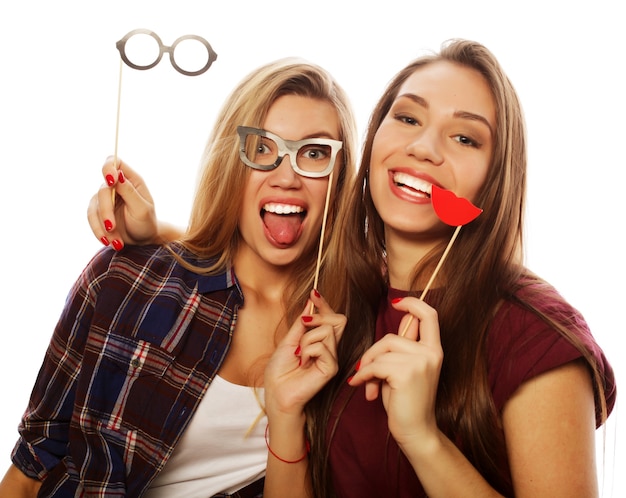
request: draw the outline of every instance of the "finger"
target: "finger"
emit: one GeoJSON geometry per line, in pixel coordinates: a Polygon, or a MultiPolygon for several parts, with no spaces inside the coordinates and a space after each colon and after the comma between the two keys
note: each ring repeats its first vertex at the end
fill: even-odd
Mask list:
{"type": "Polygon", "coordinates": [[[293,348],[300,347],[300,343],[302,338],[307,330],[301,319],[295,321],[289,329],[281,341],[281,343],[286,344],[293,348]]]}
{"type": "Polygon", "coordinates": [[[305,356],[307,351],[312,351],[311,346],[318,344],[322,344],[325,349],[336,359],[337,355],[337,343],[334,332],[332,327],[328,325],[323,325],[314,329],[310,330],[300,338],[301,356],[303,362],[307,359],[305,356]]]}
{"type": "MultiPolygon", "coordinates": [[[[375,360],[365,363],[365,359],[361,362],[358,370],[349,380],[349,385],[356,386],[366,384],[366,391],[375,397],[377,397],[381,382],[389,382],[393,376],[405,376],[407,370],[403,364],[403,355],[397,354],[393,352],[387,352],[376,357],[375,360]]],[[[368,399],[372,399],[368,395],[368,399]]]]}
{"type": "MultiPolygon", "coordinates": [[[[408,297],[391,303],[395,309],[404,311],[415,317],[418,324],[416,330],[414,322],[410,325],[407,334],[411,333],[412,340],[416,340],[419,335],[420,342],[435,346],[440,344],[440,334],[438,316],[437,311],[432,307],[423,301],[412,297],[408,297]]],[[[399,330],[404,330],[405,320],[410,318],[404,317],[399,330]]]]}
{"type": "MultiPolygon", "coordinates": [[[[335,334],[335,338],[338,342],[347,324],[347,319],[344,314],[335,313],[322,296],[314,289],[310,294],[310,301],[317,310],[317,313],[311,313],[307,315],[307,320],[306,324],[311,327],[318,326],[322,324],[328,324],[333,327],[335,334]]],[[[308,313],[311,311],[311,307],[307,306],[308,313]]]]}
{"type": "Polygon", "coordinates": [[[381,381],[377,380],[372,380],[365,383],[365,396],[368,401],[372,401],[378,398],[380,392],[381,386],[381,381]]]}
{"type": "MultiPolygon", "coordinates": [[[[333,315],[321,317],[316,315],[311,319],[316,318],[311,322],[305,323],[306,326],[311,326],[311,323],[317,322],[321,323],[317,327],[309,329],[305,335],[300,340],[301,345],[317,342],[323,342],[329,350],[331,350],[336,357],[337,346],[346,323],[344,315],[333,315]]],[[[303,316],[303,321],[310,316],[303,316]]]]}
{"type": "Polygon", "coordinates": [[[102,167],[102,175],[107,186],[112,187],[116,184],[118,177],[118,169],[122,163],[122,162],[118,157],[116,165],[114,156],[109,156],[106,160],[102,167]]]}
{"type": "Polygon", "coordinates": [[[130,178],[125,176],[124,172],[120,171],[118,181],[115,187],[117,195],[123,199],[129,216],[134,219],[143,222],[148,220],[152,221],[153,205],[152,199],[146,188],[142,193],[130,178]]]}
{"type": "Polygon", "coordinates": [[[302,347],[302,353],[300,358],[301,362],[301,366],[308,367],[314,366],[318,370],[327,378],[333,377],[338,372],[338,364],[336,356],[333,351],[329,350],[324,343],[319,341],[302,347]]]}
{"type": "Polygon", "coordinates": [[[108,235],[105,230],[102,221],[99,216],[98,205],[98,194],[95,194],[90,200],[88,207],[87,214],[88,222],[93,233],[97,239],[101,241],[105,245],[109,245],[109,240],[108,235]]]}
{"type": "Polygon", "coordinates": [[[419,338],[419,326],[420,322],[418,318],[411,314],[405,314],[402,319],[398,328],[398,331],[402,331],[401,337],[405,338],[412,341],[417,341],[419,338]]]}
{"type": "Polygon", "coordinates": [[[305,326],[312,330],[315,328],[325,325],[331,327],[336,342],[339,342],[347,323],[347,319],[345,315],[332,313],[334,314],[323,314],[303,315],[302,320],[305,326]]]}
{"type": "MultiPolygon", "coordinates": [[[[111,188],[103,184],[99,189],[96,195],[96,199],[90,202],[88,210],[88,219],[93,220],[93,223],[99,224],[104,229],[107,234],[110,234],[116,226],[116,221],[111,194],[111,188]]],[[[95,232],[92,222],[90,221],[91,229],[95,232]]]]}
{"type": "Polygon", "coordinates": [[[315,289],[311,289],[309,296],[312,302],[318,310],[322,313],[334,313],[334,310],[332,310],[322,295],[315,289]]]}

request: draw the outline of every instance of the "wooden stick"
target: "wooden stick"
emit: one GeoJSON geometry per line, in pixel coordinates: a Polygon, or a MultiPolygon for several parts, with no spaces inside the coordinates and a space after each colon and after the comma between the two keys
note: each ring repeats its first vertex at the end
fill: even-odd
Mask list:
{"type": "MultiPolygon", "coordinates": [[[[318,249],[318,253],[315,272],[313,288],[317,289],[319,279],[319,275],[323,250],[323,246],[328,212],[330,199],[333,183],[333,176],[334,170],[330,173],[329,177],[326,196],[322,223],[320,235],[320,239],[318,249]]],[[[315,309],[314,305],[311,303],[309,314],[313,313],[315,309]]]]}
{"type": "MultiPolygon", "coordinates": [[[[459,233],[462,225],[457,226],[453,235],[440,259],[427,284],[422,292],[419,299],[423,301],[433,282],[442,265],[459,233]]],[[[411,315],[404,328],[400,336],[403,337],[406,333],[414,317],[415,316],[411,315]]]]}
{"type": "MultiPolygon", "coordinates": [[[[118,146],[119,130],[120,114],[121,100],[122,78],[122,74],[123,62],[121,58],[120,59],[119,73],[118,80],[118,89],[117,104],[116,121],[115,134],[114,157],[114,164],[117,169],[118,166],[118,146]]],[[[112,187],[112,199],[113,209],[115,206],[116,191],[112,187]]]]}

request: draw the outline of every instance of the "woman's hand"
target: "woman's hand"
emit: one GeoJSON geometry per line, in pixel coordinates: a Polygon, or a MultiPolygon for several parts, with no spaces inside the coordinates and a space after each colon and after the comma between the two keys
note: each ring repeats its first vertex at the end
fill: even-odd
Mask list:
{"type": "Polygon", "coordinates": [[[393,306],[408,313],[402,320],[399,330],[404,330],[407,320],[413,318],[404,336],[389,334],[376,343],[363,355],[357,371],[349,382],[353,387],[365,383],[366,396],[367,400],[373,400],[382,394],[382,400],[388,416],[388,423],[390,432],[401,447],[417,443],[423,444],[438,433],[435,415],[435,405],[439,378],[443,357],[437,312],[427,304],[415,298],[408,297],[392,302],[393,306]]]}
{"type": "Polygon", "coordinates": [[[116,250],[122,249],[124,243],[133,244],[144,244],[160,242],[154,202],[150,193],[141,176],[125,163],[118,160],[118,168],[114,166],[113,158],[109,157],[101,170],[106,182],[91,199],[89,205],[87,214],[89,223],[94,234],[104,245],[111,243],[116,250]],[[113,192],[115,192],[115,201],[113,201],[113,192]]]}
{"type": "Polygon", "coordinates": [[[311,291],[310,299],[318,313],[309,314],[310,302],[299,320],[295,322],[278,346],[266,367],[264,381],[266,400],[266,410],[270,418],[274,414],[302,416],[305,404],[338,372],[337,353],[337,346],[346,324],[346,317],[333,311],[327,303],[316,291],[311,291]]]}

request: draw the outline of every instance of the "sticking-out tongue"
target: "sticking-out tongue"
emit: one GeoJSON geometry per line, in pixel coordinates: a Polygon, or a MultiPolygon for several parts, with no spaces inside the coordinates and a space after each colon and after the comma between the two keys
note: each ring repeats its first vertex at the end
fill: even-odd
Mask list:
{"type": "Polygon", "coordinates": [[[302,219],[301,214],[277,214],[269,212],[265,212],[263,218],[265,225],[271,236],[277,243],[284,245],[290,245],[296,242],[299,236],[302,219]]]}

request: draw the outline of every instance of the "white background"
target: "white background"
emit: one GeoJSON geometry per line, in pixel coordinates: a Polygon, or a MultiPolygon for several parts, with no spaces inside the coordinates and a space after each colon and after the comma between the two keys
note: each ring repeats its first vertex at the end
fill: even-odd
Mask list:
{"type": "MultiPolygon", "coordinates": [[[[529,140],[529,201],[526,236],[527,265],[556,286],[585,316],[616,371],[620,388],[626,380],[622,354],[625,267],[621,244],[625,210],[622,204],[626,166],[624,156],[626,101],[624,18],[618,1],[521,2],[491,1],[317,1],[303,3],[277,0],[255,1],[132,1],[25,0],[1,3],[0,12],[0,154],[0,221],[2,268],[0,375],[3,399],[0,414],[0,475],[9,464],[9,454],[17,436],[16,428],[68,289],[89,259],[101,246],[89,230],[85,214],[88,200],[101,183],[100,166],[114,150],[119,56],[114,43],[132,29],[143,27],[155,31],[168,46],[180,35],[192,33],[205,37],[220,56],[210,70],[200,77],[185,77],[174,71],[166,58],[151,71],[136,71],[124,66],[118,155],[142,172],[156,199],[159,217],[182,226],[186,225],[201,152],[218,108],[232,87],[253,68],[277,58],[293,55],[304,57],[329,69],[352,97],[362,136],[368,115],[392,75],[425,50],[436,50],[447,38],[460,37],[481,41],[497,55],[517,89],[525,109],[529,140]]],[[[598,435],[598,461],[603,497],[626,496],[626,440],[618,430],[626,415],[618,408],[598,435]]]]}

